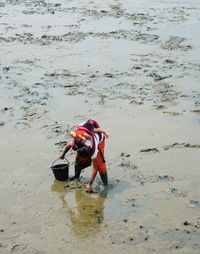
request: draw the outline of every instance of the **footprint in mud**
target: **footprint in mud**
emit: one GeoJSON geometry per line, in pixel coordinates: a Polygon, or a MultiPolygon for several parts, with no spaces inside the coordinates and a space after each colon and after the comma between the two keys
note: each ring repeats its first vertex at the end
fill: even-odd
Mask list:
{"type": "MultiPolygon", "coordinates": [[[[176,196],[177,197],[186,197],[186,194],[182,192],[181,193],[178,189],[174,188],[170,188],[170,192],[176,196]]],[[[189,201],[192,206],[195,207],[200,208],[200,202],[195,200],[191,200],[189,201]]]]}
{"type": "Polygon", "coordinates": [[[169,182],[173,182],[174,180],[174,178],[173,177],[168,175],[163,175],[165,176],[155,176],[155,182],[167,182],[165,183],[169,182]]]}
{"type": "Polygon", "coordinates": [[[137,166],[135,165],[131,162],[131,157],[130,159],[131,155],[130,154],[122,152],[120,155],[120,163],[117,164],[117,166],[123,167],[129,169],[137,169],[137,166]]]}
{"type": "Polygon", "coordinates": [[[200,202],[199,201],[191,200],[190,202],[192,206],[199,208],[200,208],[200,202]]]}
{"type": "Polygon", "coordinates": [[[166,175],[164,176],[158,176],[158,180],[164,182],[173,182],[174,180],[175,179],[171,176],[166,175]]]}
{"type": "Polygon", "coordinates": [[[144,176],[138,175],[134,175],[130,178],[136,181],[137,182],[138,182],[143,185],[145,182],[149,182],[148,181],[144,176]]]}
{"type": "Polygon", "coordinates": [[[186,195],[178,190],[179,189],[174,188],[170,188],[170,192],[176,196],[177,197],[185,197],[186,195]]]}
{"type": "Polygon", "coordinates": [[[168,175],[161,176],[157,175],[155,176],[149,175],[151,176],[138,175],[134,175],[130,178],[136,181],[142,183],[140,184],[149,183],[162,182],[166,183],[173,182],[174,180],[174,178],[173,177],[168,175]]]}

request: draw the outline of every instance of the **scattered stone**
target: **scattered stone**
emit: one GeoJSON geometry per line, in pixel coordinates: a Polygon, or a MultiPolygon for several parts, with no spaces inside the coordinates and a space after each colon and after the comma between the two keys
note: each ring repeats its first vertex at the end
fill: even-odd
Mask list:
{"type": "Polygon", "coordinates": [[[138,70],[143,69],[139,66],[134,66],[130,69],[134,69],[138,70]]]}
{"type": "Polygon", "coordinates": [[[3,67],[3,71],[7,72],[8,71],[10,70],[10,67],[3,67]]]}
{"type": "Polygon", "coordinates": [[[191,225],[188,221],[185,221],[183,224],[186,226],[191,225]]]}
{"type": "Polygon", "coordinates": [[[165,106],[163,105],[153,105],[154,108],[158,110],[166,109],[165,108],[165,106]]]}
{"type": "Polygon", "coordinates": [[[143,149],[139,151],[142,152],[146,152],[144,153],[149,152],[155,152],[155,153],[160,151],[156,148],[149,148],[147,149],[143,149]]]}
{"type": "Polygon", "coordinates": [[[182,37],[176,36],[170,36],[169,40],[166,41],[162,46],[163,49],[174,50],[180,49],[184,51],[186,51],[192,48],[192,46],[191,45],[183,44],[183,42],[186,43],[186,39],[182,37]]]}
{"type": "Polygon", "coordinates": [[[164,114],[168,114],[172,116],[178,116],[182,115],[182,113],[176,112],[163,111],[164,114]]]}
{"type": "Polygon", "coordinates": [[[158,81],[168,78],[172,77],[172,75],[165,76],[161,76],[154,72],[150,73],[147,75],[147,76],[155,78],[154,79],[154,81],[158,81]]]}
{"type": "Polygon", "coordinates": [[[113,78],[115,76],[113,74],[109,73],[105,73],[104,76],[109,78],[113,78]]]}
{"type": "Polygon", "coordinates": [[[191,111],[195,113],[197,114],[200,114],[200,109],[196,109],[196,110],[191,111]]]}
{"type": "Polygon", "coordinates": [[[176,62],[174,60],[166,59],[164,62],[164,63],[173,64],[176,62]]]}
{"type": "Polygon", "coordinates": [[[194,148],[199,149],[200,147],[200,145],[198,144],[183,143],[173,143],[172,145],[164,146],[163,148],[166,150],[168,150],[172,148],[194,148]]]}

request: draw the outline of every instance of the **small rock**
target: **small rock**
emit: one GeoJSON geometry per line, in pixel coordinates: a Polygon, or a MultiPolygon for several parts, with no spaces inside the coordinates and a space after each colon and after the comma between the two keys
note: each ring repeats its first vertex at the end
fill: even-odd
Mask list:
{"type": "Polygon", "coordinates": [[[156,148],[147,148],[149,149],[143,149],[139,151],[141,152],[158,152],[160,151],[156,148]]]}
{"type": "Polygon", "coordinates": [[[10,67],[3,67],[3,71],[9,71],[10,69],[10,67]]]}
{"type": "Polygon", "coordinates": [[[106,73],[104,74],[106,77],[113,78],[114,76],[114,75],[110,73],[106,73]]]}
{"type": "Polygon", "coordinates": [[[94,74],[89,77],[91,78],[95,78],[97,76],[94,74]]]}

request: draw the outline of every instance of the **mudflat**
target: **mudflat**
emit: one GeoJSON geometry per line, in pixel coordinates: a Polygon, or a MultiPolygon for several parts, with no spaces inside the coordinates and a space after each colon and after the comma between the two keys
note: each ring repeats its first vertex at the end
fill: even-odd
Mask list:
{"type": "MultiPolygon", "coordinates": [[[[0,172],[0,252],[4,254],[15,253],[23,254],[104,253],[125,253],[200,254],[200,169],[200,138],[199,134],[200,114],[200,28],[200,0],[170,1],[142,0],[138,1],[124,0],[92,1],[42,0],[2,0],[0,4],[0,172]],[[94,185],[95,192],[91,194],[85,192],[85,185],[90,176],[91,168],[87,168],[82,174],[81,182],[63,182],[55,180],[51,167],[62,151],[66,143],[70,140],[69,133],[77,124],[92,118],[96,120],[110,133],[110,137],[106,142],[106,161],[108,169],[109,183],[107,188],[103,187],[98,176],[94,185]]],[[[73,175],[75,153],[69,152],[66,157],[70,162],[70,175],[73,175]]]]}

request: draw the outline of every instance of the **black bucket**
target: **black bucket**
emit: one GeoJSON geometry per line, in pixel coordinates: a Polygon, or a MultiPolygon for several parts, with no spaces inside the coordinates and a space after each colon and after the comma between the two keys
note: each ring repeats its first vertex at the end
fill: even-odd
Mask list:
{"type": "Polygon", "coordinates": [[[54,163],[58,160],[60,160],[58,159],[56,160],[55,160],[52,164],[51,168],[54,174],[56,180],[63,181],[64,181],[68,180],[69,176],[69,161],[66,159],[64,159],[68,162],[66,163],[65,163],[54,165],[54,163]]]}

